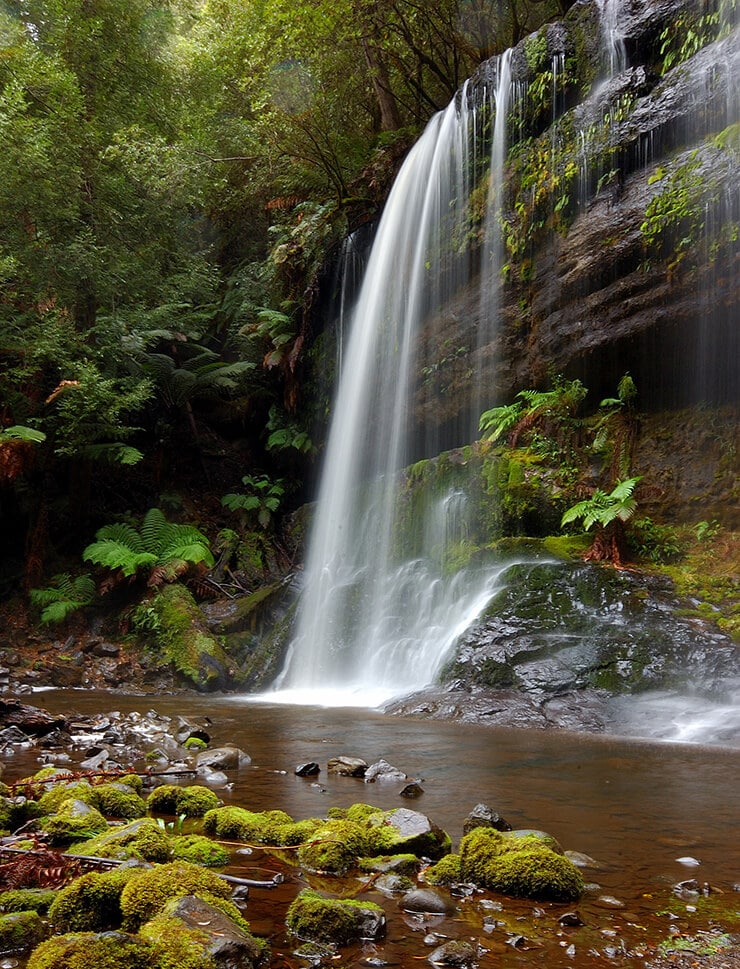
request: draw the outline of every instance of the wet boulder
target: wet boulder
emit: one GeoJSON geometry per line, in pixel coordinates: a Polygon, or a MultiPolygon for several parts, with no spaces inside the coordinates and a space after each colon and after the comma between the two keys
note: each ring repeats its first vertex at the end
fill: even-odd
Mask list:
{"type": "Polygon", "coordinates": [[[248,931],[244,922],[235,910],[232,917],[195,894],[173,899],[166,904],[162,912],[140,929],[140,936],[154,945],[155,954],[166,953],[171,965],[183,964],[186,957],[190,960],[194,951],[202,953],[204,961],[218,969],[253,969],[265,961],[268,948],[248,931]]]}
{"type": "Polygon", "coordinates": [[[400,906],[405,912],[441,915],[451,915],[455,910],[454,905],[437,892],[427,888],[419,888],[407,892],[400,901],[400,906]]]}
{"type": "Polygon", "coordinates": [[[222,747],[201,751],[195,756],[195,763],[198,770],[205,768],[212,770],[232,770],[251,764],[251,758],[247,753],[237,747],[227,745],[222,747]]]}
{"type": "Polygon", "coordinates": [[[391,811],[381,812],[370,817],[370,823],[375,826],[383,826],[388,853],[409,853],[437,860],[451,851],[451,839],[445,831],[425,815],[407,808],[399,808],[391,811]]]}
{"type": "Polygon", "coordinates": [[[359,777],[364,777],[368,767],[367,763],[363,759],[344,756],[339,756],[328,761],[327,768],[328,773],[344,776],[359,777]]]}
{"type": "Polygon", "coordinates": [[[364,779],[365,783],[382,782],[403,782],[408,779],[406,773],[390,764],[385,759],[381,759],[367,768],[364,775],[364,779]]]}
{"type": "Polygon", "coordinates": [[[463,825],[463,831],[465,835],[472,830],[479,827],[486,827],[495,829],[499,831],[511,831],[511,826],[497,811],[485,804],[479,803],[473,809],[466,818],[463,825]]]}
{"type": "Polygon", "coordinates": [[[375,940],[385,935],[386,921],[382,908],[374,903],[350,899],[328,899],[309,889],[302,890],[288,909],[286,924],[291,933],[302,940],[341,945],[363,940],[375,940]]]}

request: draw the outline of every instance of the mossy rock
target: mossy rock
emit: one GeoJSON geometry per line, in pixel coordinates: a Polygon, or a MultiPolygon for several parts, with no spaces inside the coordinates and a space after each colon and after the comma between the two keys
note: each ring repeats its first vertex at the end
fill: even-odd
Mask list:
{"type": "Polygon", "coordinates": [[[178,861],[136,873],[127,883],[121,895],[121,910],[123,914],[125,929],[134,931],[158,914],[170,899],[192,894],[229,900],[231,891],[228,884],[211,871],[184,861],[178,861]]]}
{"type": "MultiPolygon", "coordinates": [[[[100,933],[74,933],[57,936],[41,943],[32,953],[27,964],[27,969],[160,969],[151,959],[151,946],[143,940],[119,931],[100,933]]],[[[163,963],[161,969],[167,969],[163,963]]]]}
{"type": "Polygon", "coordinates": [[[228,864],[230,857],[228,850],[222,845],[202,835],[191,834],[173,838],[171,842],[173,860],[184,860],[205,867],[223,867],[228,864]]]}
{"type": "Polygon", "coordinates": [[[292,817],[283,811],[276,810],[260,812],[251,812],[241,807],[229,806],[210,810],[204,816],[204,827],[207,832],[220,838],[272,845],[280,844],[281,831],[285,825],[291,825],[295,823],[292,817]]]}
{"type": "Polygon", "coordinates": [[[346,819],[330,819],[312,833],[312,842],[303,844],[298,851],[298,861],[308,872],[341,875],[358,866],[359,858],[378,853],[386,846],[386,828],[372,827],[367,821],[357,822],[346,819]]]}
{"type": "Polygon", "coordinates": [[[72,781],[65,779],[54,785],[48,785],[38,802],[42,814],[49,815],[57,813],[63,803],[72,798],[82,801],[95,807],[95,797],[92,786],[86,781],[72,781]]]}
{"type": "Polygon", "coordinates": [[[357,822],[366,820],[373,815],[382,813],[382,809],[372,805],[361,802],[357,802],[347,808],[331,807],[326,814],[329,819],[339,820],[346,819],[357,822]]]}
{"type": "Polygon", "coordinates": [[[452,853],[447,855],[431,866],[425,872],[425,880],[428,884],[435,885],[451,885],[461,881],[461,855],[452,853]]]}
{"type": "Polygon", "coordinates": [[[59,932],[99,932],[120,927],[123,917],[120,904],[121,895],[127,883],[136,873],[135,869],[120,868],[105,872],[90,872],[81,876],[60,890],[49,909],[49,918],[59,932]]]}
{"type": "Polygon", "coordinates": [[[535,847],[544,845],[557,854],[564,855],[564,850],[558,841],[553,836],[546,832],[538,829],[515,829],[501,832],[504,841],[520,842],[525,838],[530,846],[535,847]]]}
{"type": "Polygon", "coordinates": [[[288,909],[286,923],[291,933],[304,941],[343,945],[362,940],[379,938],[385,933],[385,918],[382,908],[374,903],[364,902],[353,899],[328,899],[309,889],[300,892],[288,909]]]}
{"type": "Polygon", "coordinates": [[[246,969],[253,969],[264,961],[268,953],[265,943],[251,935],[248,925],[231,903],[221,900],[218,905],[193,895],[169,900],[162,912],[140,928],[140,935],[153,945],[156,965],[176,969],[210,969],[218,965],[237,965],[246,969]]]}
{"type": "Polygon", "coordinates": [[[0,796],[0,830],[13,832],[29,821],[38,817],[43,813],[36,801],[21,797],[10,797],[0,796]]]}
{"type": "Polygon", "coordinates": [[[309,818],[277,826],[276,833],[276,844],[283,846],[295,846],[300,845],[311,840],[315,837],[315,832],[325,824],[327,820],[320,818],[309,818]]]}
{"type": "Polygon", "coordinates": [[[200,691],[207,692],[226,688],[234,683],[233,662],[218,641],[206,631],[205,619],[190,592],[182,585],[174,583],[165,586],[152,601],[151,606],[157,617],[159,625],[157,639],[165,659],[192,685],[200,691]]]}
{"type": "Polygon", "coordinates": [[[451,851],[451,840],[448,834],[424,814],[405,808],[400,808],[371,815],[367,822],[381,834],[382,843],[380,846],[390,853],[410,853],[436,861],[451,851]]]}
{"type": "Polygon", "coordinates": [[[101,813],[94,807],[76,798],[69,798],[61,803],[57,813],[41,819],[39,825],[45,833],[50,844],[57,846],[66,846],[78,841],[84,841],[108,829],[108,823],[101,813]]]}
{"type": "Polygon", "coordinates": [[[3,891],[0,895],[0,910],[5,913],[27,911],[34,911],[40,914],[46,914],[57,895],[57,891],[53,890],[37,888],[28,888],[3,891]]]}
{"type": "Polygon", "coordinates": [[[121,827],[109,828],[104,833],[77,846],[77,853],[118,860],[135,859],[152,862],[168,862],[172,854],[172,844],[164,830],[153,819],[141,818],[121,827]]]}
{"type": "Polygon", "coordinates": [[[507,851],[493,860],[488,868],[486,886],[495,891],[517,897],[566,902],[578,899],[584,891],[584,882],[578,869],[566,858],[545,847],[507,851]]]}
{"type": "Polygon", "coordinates": [[[4,952],[22,950],[27,950],[35,946],[44,938],[47,933],[44,923],[37,911],[26,910],[0,915],[0,951],[4,952]]]}
{"type": "Polygon", "coordinates": [[[557,901],[571,901],[579,898],[585,888],[579,869],[563,855],[556,853],[536,834],[530,832],[519,838],[506,837],[512,832],[500,832],[487,828],[476,828],[463,838],[460,847],[460,878],[490,889],[518,897],[557,901]]]}
{"type": "Polygon", "coordinates": [[[147,799],[147,807],[154,813],[181,815],[188,817],[202,817],[210,811],[216,809],[222,804],[221,800],[212,790],[200,785],[192,785],[184,787],[164,784],[154,789],[147,799]]]}
{"type": "Polygon", "coordinates": [[[126,784],[116,782],[93,786],[94,804],[103,815],[109,818],[131,820],[145,816],[146,810],[146,804],[142,798],[126,784]]]}

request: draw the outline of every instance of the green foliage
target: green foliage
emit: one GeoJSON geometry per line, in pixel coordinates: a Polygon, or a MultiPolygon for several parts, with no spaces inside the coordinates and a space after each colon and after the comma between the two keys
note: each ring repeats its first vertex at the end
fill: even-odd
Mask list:
{"type": "Polygon", "coordinates": [[[591,497],[575,504],[564,512],[561,521],[561,526],[581,519],[587,532],[595,524],[605,527],[616,519],[625,522],[632,517],[637,507],[637,502],[633,495],[634,489],[643,476],[637,476],[618,482],[609,494],[600,489],[596,489],[591,497]]]}
{"type": "Polygon", "coordinates": [[[203,563],[210,567],[214,562],[209,546],[209,540],[193,525],[168,522],[162,512],[154,507],[145,514],[140,531],[125,522],[105,526],[96,533],[96,541],[87,547],[83,553],[83,559],[113,570],[119,570],[123,576],[130,577],[146,571],[150,587],[166,582],[172,582],[194,565],[203,563]]]}
{"type": "Polygon", "coordinates": [[[661,73],[665,74],[674,67],[686,61],[710,42],[720,39],[730,33],[735,23],[737,4],[737,0],[715,0],[705,6],[704,11],[690,9],[680,12],[672,23],[660,33],[660,54],[662,58],[661,73]]]}
{"type": "Polygon", "coordinates": [[[720,523],[715,519],[710,522],[704,520],[697,523],[694,527],[694,531],[697,541],[702,542],[708,542],[714,539],[719,533],[721,529],[720,523]]]}
{"type": "Polygon", "coordinates": [[[279,508],[285,492],[283,479],[271,480],[268,475],[245,475],[241,480],[246,489],[246,493],[231,493],[224,495],[221,501],[222,505],[232,511],[244,512],[255,519],[263,529],[267,529],[271,522],[272,516],[279,508]]]}
{"type": "Polygon", "coordinates": [[[516,446],[519,436],[524,432],[531,432],[537,427],[552,431],[566,424],[574,415],[587,393],[586,389],[579,380],[566,380],[560,374],[552,377],[553,388],[547,392],[531,389],[519,391],[514,402],[494,408],[481,414],[479,425],[483,441],[495,441],[504,436],[509,435],[512,446],[516,446]]]}
{"type": "Polygon", "coordinates": [[[637,396],[637,390],[631,375],[627,373],[619,380],[616,398],[605,398],[600,403],[598,412],[592,426],[594,435],[592,446],[593,450],[608,457],[612,479],[623,478],[630,473],[636,427],[634,415],[634,402],[637,396]]]}
{"type": "Polygon", "coordinates": [[[77,610],[93,602],[96,595],[96,588],[93,580],[89,574],[80,575],[73,577],[67,573],[63,573],[52,578],[52,585],[44,589],[34,589],[30,591],[30,598],[33,605],[41,609],[41,622],[45,624],[51,624],[63,622],[67,617],[77,610]]]}
{"type": "Polygon", "coordinates": [[[18,440],[36,443],[41,443],[46,440],[46,436],[43,432],[21,425],[15,425],[0,429],[0,446],[3,441],[12,440],[18,440]]]}
{"type": "Polygon", "coordinates": [[[669,525],[660,525],[648,517],[632,520],[628,534],[628,543],[633,552],[641,559],[657,563],[674,561],[680,558],[683,552],[684,548],[676,529],[669,525]]]}

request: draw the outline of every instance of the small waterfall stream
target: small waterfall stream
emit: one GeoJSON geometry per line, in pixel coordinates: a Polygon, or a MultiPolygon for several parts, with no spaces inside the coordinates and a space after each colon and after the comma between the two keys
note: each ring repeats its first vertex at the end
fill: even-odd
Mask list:
{"type": "MultiPolygon", "coordinates": [[[[314,698],[371,705],[432,680],[456,638],[482,610],[495,588],[497,571],[444,573],[444,546],[465,536],[465,497],[455,492],[440,496],[422,512],[419,546],[410,560],[396,542],[400,514],[399,473],[420,452],[430,456],[441,450],[434,426],[416,432],[409,419],[417,374],[425,367],[422,325],[434,308],[443,304],[470,275],[464,242],[472,174],[480,167],[478,123],[466,86],[446,110],[434,117],[404,163],[390,195],[374,243],[346,347],[308,560],[297,633],[277,687],[293,699],[306,690],[314,698]]],[[[495,294],[500,256],[497,220],[505,146],[510,77],[507,54],[499,60],[488,102],[494,119],[490,151],[492,173],[486,236],[483,248],[487,332],[478,333],[478,344],[488,344],[496,321],[495,294]]],[[[473,378],[460,443],[473,439],[484,394],[473,378]]]]}

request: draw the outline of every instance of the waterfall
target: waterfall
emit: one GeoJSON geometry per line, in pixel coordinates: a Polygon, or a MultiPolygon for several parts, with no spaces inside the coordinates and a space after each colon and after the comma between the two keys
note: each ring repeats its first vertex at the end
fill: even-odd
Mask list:
{"type": "MultiPolygon", "coordinates": [[[[489,144],[491,170],[488,220],[482,252],[489,323],[477,343],[489,342],[495,321],[495,295],[500,256],[497,220],[505,146],[505,123],[510,77],[507,55],[497,61],[486,109],[494,115],[493,134],[486,137],[467,85],[444,111],[435,116],[408,156],[391,191],[374,242],[346,346],[307,563],[296,634],[276,688],[295,701],[303,691],[327,703],[333,690],[338,702],[371,705],[431,683],[459,634],[474,620],[495,590],[497,570],[444,572],[449,547],[466,539],[466,498],[457,491],[435,496],[419,513],[413,556],[399,537],[404,511],[400,472],[413,458],[438,454],[440,435],[433,421],[417,429],[410,420],[419,377],[439,340],[429,320],[471,274],[467,252],[468,202],[477,170],[481,169],[480,144],[489,144]]],[[[483,393],[470,378],[470,400],[458,430],[460,444],[474,438],[483,393]]]]}
{"type": "Polygon", "coordinates": [[[608,69],[607,76],[611,77],[626,69],[627,63],[624,36],[620,28],[622,13],[623,0],[596,0],[600,14],[604,46],[608,62],[608,69]]]}

